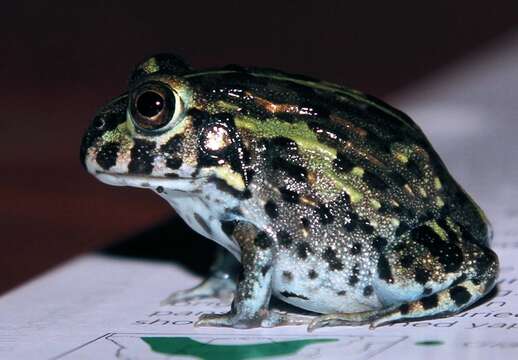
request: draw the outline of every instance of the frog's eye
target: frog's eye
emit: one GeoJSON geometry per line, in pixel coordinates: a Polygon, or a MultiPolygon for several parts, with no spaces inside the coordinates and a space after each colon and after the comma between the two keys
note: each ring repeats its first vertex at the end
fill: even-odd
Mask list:
{"type": "Polygon", "coordinates": [[[132,120],[137,127],[147,130],[156,130],[165,126],[175,117],[180,113],[181,104],[178,96],[170,89],[166,85],[156,82],[142,85],[132,92],[130,106],[130,113],[132,120]]]}
{"type": "Polygon", "coordinates": [[[227,127],[223,125],[219,124],[214,124],[209,126],[202,131],[201,141],[201,145],[205,152],[216,155],[221,152],[225,150],[228,146],[232,144],[232,139],[229,131],[227,127]]]}

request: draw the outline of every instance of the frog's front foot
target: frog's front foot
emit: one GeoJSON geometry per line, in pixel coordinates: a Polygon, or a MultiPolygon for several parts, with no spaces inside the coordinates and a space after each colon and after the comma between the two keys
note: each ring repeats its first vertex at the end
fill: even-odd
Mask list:
{"type": "Polygon", "coordinates": [[[236,282],[228,276],[220,276],[220,274],[215,274],[193,288],[186,290],[174,292],[161,302],[161,305],[173,305],[177,303],[182,302],[204,299],[213,297],[225,302],[231,301],[236,290],[236,282]]]}
{"type": "Polygon", "coordinates": [[[235,328],[245,329],[262,327],[263,328],[270,328],[279,326],[300,325],[306,325],[310,323],[312,318],[311,316],[295,314],[291,314],[284,312],[273,310],[264,310],[252,317],[244,317],[234,313],[232,311],[224,314],[202,314],[194,326],[230,327],[235,328]]]}

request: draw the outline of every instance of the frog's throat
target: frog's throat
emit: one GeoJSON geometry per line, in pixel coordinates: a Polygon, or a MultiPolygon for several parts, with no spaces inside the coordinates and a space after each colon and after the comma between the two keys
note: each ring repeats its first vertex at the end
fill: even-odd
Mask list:
{"type": "Polygon", "coordinates": [[[95,176],[102,182],[114,186],[130,186],[132,187],[152,189],[156,190],[160,188],[179,191],[192,192],[199,190],[200,187],[207,182],[207,177],[201,177],[194,178],[170,177],[172,178],[144,175],[115,174],[104,172],[96,172],[95,176]]]}

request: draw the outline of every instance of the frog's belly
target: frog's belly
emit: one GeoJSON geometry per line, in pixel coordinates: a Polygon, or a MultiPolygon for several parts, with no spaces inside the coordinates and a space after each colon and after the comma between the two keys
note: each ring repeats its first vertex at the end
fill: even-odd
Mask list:
{"type": "Polygon", "coordinates": [[[353,312],[359,312],[382,308],[381,303],[375,294],[365,298],[363,291],[365,284],[363,279],[352,287],[348,282],[347,270],[341,271],[330,271],[327,264],[309,260],[303,262],[298,259],[294,259],[287,255],[280,255],[277,260],[273,274],[273,294],[278,298],[290,304],[303,309],[324,314],[342,312],[348,313],[353,312]]]}

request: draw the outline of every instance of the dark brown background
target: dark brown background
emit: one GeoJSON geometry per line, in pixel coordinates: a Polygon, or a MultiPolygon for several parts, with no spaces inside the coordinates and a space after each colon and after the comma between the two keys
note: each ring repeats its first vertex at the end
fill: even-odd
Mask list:
{"type": "Polygon", "coordinates": [[[97,107],[123,90],[129,73],[136,62],[155,52],[175,52],[181,54],[197,67],[212,66],[233,63],[272,67],[342,83],[382,96],[422,77],[470,52],[509,30],[517,22],[518,6],[517,1],[479,2],[464,0],[425,3],[320,1],[200,2],[177,1],[101,2],[90,0],[83,3],[68,1],[36,2],[20,1],[4,2],[0,8],[1,148],[1,212],[0,293],[78,253],[100,248],[162,222],[174,213],[151,192],[105,186],[86,174],[79,164],[78,153],[81,136],[97,107]]]}

